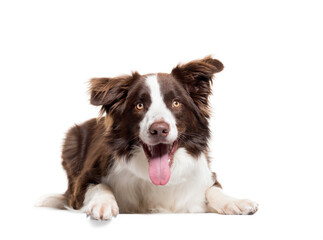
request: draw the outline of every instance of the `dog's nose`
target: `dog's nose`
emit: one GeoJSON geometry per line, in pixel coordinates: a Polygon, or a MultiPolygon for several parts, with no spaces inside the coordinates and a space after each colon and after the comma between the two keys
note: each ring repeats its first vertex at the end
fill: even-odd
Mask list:
{"type": "Polygon", "coordinates": [[[168,124],[165,122],[155,122],[150,126],[149,131],[152,136],[161,137],[166,137],[168,135],[169,131],[169,124],[168,124]]]}

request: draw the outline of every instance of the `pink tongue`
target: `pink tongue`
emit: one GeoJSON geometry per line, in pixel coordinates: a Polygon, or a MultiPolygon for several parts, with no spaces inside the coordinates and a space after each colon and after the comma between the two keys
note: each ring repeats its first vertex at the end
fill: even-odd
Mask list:
{"type": "Polygon", "coordinates": [[[168,183],[170,176],[170,169],[168,161],[170,159],[170,155],[168,153],[168,145],[164,144],[159,144],[157,145],[152,147],[151,156],[149,160],[149,175],[152,182],[156,185],[164,185],[168,183]]]}

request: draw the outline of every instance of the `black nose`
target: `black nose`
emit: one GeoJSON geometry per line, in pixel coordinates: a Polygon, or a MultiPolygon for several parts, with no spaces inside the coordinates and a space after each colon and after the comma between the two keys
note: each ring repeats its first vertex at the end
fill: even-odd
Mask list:
{"type": "Polygon", "coordinates": [[[168,135],[169,131],[169,125],[165,122],[155,122],[150,126],[149,131],[152,136],[161,137],[166,137],[168,135]]]}

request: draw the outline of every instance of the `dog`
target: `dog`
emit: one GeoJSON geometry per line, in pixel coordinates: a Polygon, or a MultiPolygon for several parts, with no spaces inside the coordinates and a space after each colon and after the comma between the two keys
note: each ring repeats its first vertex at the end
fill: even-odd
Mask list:
{"type": "Polygon", "coordinates": [[[137,72],[113,78],[95,78],[90,81],[90,103],[101,108],[100,115],[97,119],[92,119],[80,125],[76,125],[69,130],[66,136],[62,152],[63,166],[66,171],[68,180],[68,187],[65,194],[46,197],[37,206],[52,207],[62,209],[73,209],[83,212],[97,220],[108,220],[116,216],[120,213],[158,213],[162,212],[181,213],[200,213],[209,212],[223,214],[254,214],[258,208],[258,203],[245,199],[236,199],[225,194],[214,173],[210,170],[210,160],[208,146],[210,135],[209,123],[210,113],[208,100],[211,90],[213,75],[223,70],[224,66],[220,61],[209,56],[202,59],[180,64],[173,68],[170,74],[162,73],[141,75],[137,72]]]}

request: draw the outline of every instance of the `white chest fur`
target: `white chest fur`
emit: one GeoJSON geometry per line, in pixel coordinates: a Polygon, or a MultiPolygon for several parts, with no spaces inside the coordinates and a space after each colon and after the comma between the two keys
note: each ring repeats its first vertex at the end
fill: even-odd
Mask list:
{"type": "Polygon", "coordinates": [[[116,198],[120,211],[124,213],[129,212],[206,212],[205,197],[206,190],[213,185],[212,174],[208,166],[206,156],[202,154],[196,159],[189,155],[184,148],[180,148],[176,151],[171,169],[171,177],[166,186],[156,186],[150,181],[148,171],[148,162],[142,148],[136,148],[132,158],[128,162],[121,158],[114,164],[108,176],[102,178],[102,182],[110,186],[116,198]]]}

